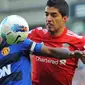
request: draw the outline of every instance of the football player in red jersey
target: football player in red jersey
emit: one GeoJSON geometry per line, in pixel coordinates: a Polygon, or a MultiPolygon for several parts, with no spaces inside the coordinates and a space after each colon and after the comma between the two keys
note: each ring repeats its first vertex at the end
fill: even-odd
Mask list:
{"type": "MultiPolygon", "coordinates": [[[[65,24],[66,24],[67,18],[68,20],[69,7],[66,1],[64,0],[48,0],[45,8],[45,14],[46,18],[45,16],[46,22],[46,29],[41,28],[43,27],[38,27],[30,31],[29,36],[28,34],[28,38],[32,39],[32,40],[43,44],[47,46],[54,47],[60,47],[60,48],[64,47],[70,50],[71,51],[80,50],[84,50],[85,46],[84,47],[85,43],[85,40],[83,36],[80,36],[76,34],[69,30],[68,29],[65,24]]],[[[75,70],[77,67],[78,62],[79,58],[78,58],[62,59],[64,60],[52,58],[41,56],[43,57],[37,56],[36,57],[32,57],[32,84],[35,85],[72,85],[72,79],[74,75],[75,71],[75,70]]],[[[84,59],[83,57],[82,62],[84,59]]]]}

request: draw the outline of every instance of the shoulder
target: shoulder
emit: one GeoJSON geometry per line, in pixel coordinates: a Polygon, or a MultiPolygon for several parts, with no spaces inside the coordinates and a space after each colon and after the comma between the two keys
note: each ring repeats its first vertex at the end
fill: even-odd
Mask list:
{"type": "Polygon", "coordinates": [[[82,47],[85,45],[85,37],[83,36],[81,36],[69,30],[68,30],[66,34],[66,38],[67,36],[66,40],[67,38],[69,42],[74,45],[81,48],[82,47]]]}
{"type": "Polygon", "coordinates": [[[70,41],[75,42],[79,42],[84,43],[85,41],[85,40],[84,36],[79,35],[69,30],[68,30],[66,34],[67,38],[69,38],[70,41]]]}
{"type": "Polygon", "coordinates": [[[29,31],[28,35],[28,39],[29,37],[30,39],[35,41],[38,42],[42,42],[42,40],[44,36],[47,32],[47,29],[45,29],[41,27],[38,27],[34,29],[30,31],[29,31]]]}
{"type": "Polygon", "coordinates": [[[80,40],[83,39],[83,36],[81,36],[69,30],[68,29],[66,34],[67,36],[73,38],[71,39],[76,39],[80,40]]]}
{"type": "Polygon", "coordinates": [[[29,31],[28,34],[35,33],[40,34],[41,33],[45,33],[43,34],[47,33],[47,29],[46,29],[42,27],[37,27],[34,29],[29,31]]]}

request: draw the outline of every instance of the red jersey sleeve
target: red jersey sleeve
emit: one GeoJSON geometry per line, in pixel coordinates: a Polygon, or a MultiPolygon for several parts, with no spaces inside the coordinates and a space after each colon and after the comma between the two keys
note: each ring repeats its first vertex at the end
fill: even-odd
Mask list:
{"type": "Polygon", "coordinates": [[[43,41],[43,34],[44,36],[43,28],[42,27],[38,27],[34,29],[30,31],[29,30],[28,37],[28,38],[36,42],[40,42],[39,43],[43,41]]]}
{"type": "Polygon", "coordinates": [[[85,50],[85,37],[81,36],[83,37],[81,39],[77,38],[77,39],[73,41],[75,42],[74,45],[79,49],[77,50],[82,50],[80,51],[85,50]]]}

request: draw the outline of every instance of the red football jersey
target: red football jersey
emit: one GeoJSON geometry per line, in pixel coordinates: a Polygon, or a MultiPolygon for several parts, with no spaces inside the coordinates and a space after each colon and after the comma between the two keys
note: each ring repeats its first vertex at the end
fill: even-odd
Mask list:
{"type": "MultiPolygon", "coordinates": [[[[64,59],[60,60],[56,58],[51,58],[43,56],[35,56],[37,57],[32,57],[32,79],[33,85],[72,85],[72,80],[75,70],[77,66],[78,60],[77,58],[64,59]]],[[[37,27],[39,28],[36,28],[29,32],[28,38],[29,38],[34,41],[37,42],[38,42],[50,47],[65,47],[72,51],[77,50],[84,50],[84,45],[85,41],[83,37],[81,36],[79,36],[66,28],[65,29],[63,33],[59,36],[56,36],[56,37],[49,34],[50,33],[46,30],[48,29],[42,29],[42,27],[37,27]]]]}

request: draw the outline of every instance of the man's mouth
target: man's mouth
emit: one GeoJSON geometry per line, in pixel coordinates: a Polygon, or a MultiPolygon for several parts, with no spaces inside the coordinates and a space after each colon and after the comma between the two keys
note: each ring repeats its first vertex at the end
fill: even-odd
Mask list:
{"type": "Polygon", "coordinates": [[[49,29],[50,28],[54,26],[53,25],[48,23],[47,25],[49,29]]]}

